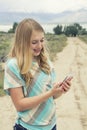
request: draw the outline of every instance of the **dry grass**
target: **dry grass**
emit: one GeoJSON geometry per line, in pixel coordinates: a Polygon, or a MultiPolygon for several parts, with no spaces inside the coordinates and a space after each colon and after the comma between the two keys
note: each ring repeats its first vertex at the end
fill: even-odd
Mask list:
{"type": "Polygon", "coordinates": [[[87,45],[87,35],[83,35],[81,36],[78,37],[85,42],[87,45]]]}

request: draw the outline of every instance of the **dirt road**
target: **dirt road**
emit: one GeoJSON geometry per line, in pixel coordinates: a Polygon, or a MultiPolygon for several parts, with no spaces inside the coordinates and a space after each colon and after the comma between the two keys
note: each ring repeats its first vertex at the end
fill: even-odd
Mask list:
{"type": "MultiPolygon", "coordinates": [[[[77,38],[68,38],[68,40],[67,42],[69,43],[64,49],[61,53],[58,53],[57,58],[54,64],[57,76],[56,80],[59,82],[63,80],[63,79],[67,74],[71,73],[75,76],[74,77],[72,81],[72,85],[71,88],[68,93],[63,95],[63,96],[56,100],[57,107],[56,108],[57,117],[58,121],[57,122],[58,126],[58,130],[87,130],[87,45],[83,42],[77,38]]],[[[0,130],[12,130],[12,126],[16,117],[15,116],[16,111],[9,97],[7,96],[5,96],[0,98],[0,130]]]]}
{"type": "Polygon", "coordinates": [[[55,66],[57,74],[57,80],[60,81],[69,73],[72,73],[74,76],[72,83],[72,85],[71,89],[68,93],[64,95],[59,99],[56,100],[57,106],[58,125],[59,130],[87,130],[87,45],[83,42],[81,41],[77,38],[68,38],[68,43],[69,43],[67,47],[56,57],[58,57],[56,63],[55,61],[55,66]]]}

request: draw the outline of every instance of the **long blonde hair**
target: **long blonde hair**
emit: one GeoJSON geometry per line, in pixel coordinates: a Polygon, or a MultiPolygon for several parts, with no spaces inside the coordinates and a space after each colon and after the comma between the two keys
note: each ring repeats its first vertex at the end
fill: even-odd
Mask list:
{"type": "MultiPolygon", "coordinates": [[[[15,38],[13,46],[9,54],[10,57],[16,57],[19,69],[20,69],[20,72],[23,77],[28,85],[31,80],[32,78],[31,72],[30,74],[29,70],[31,68],[32,62],[32,55],[30,47],[30,42],[31,36],[33,31],[36,30],[34,31],[44,32],[44,30],[40,24],[34,20],[32,19],[25,19],[19,23],[16,30],[15,34],[15,38]]],[[[43,45],[43,47],[40,54],[37,59],[38,59],[39,66],[41,70],[48,74],[50,73],[50,67],[48,63],[47,55],[46,55],[47,53],[45,48],[43,45]]]]}

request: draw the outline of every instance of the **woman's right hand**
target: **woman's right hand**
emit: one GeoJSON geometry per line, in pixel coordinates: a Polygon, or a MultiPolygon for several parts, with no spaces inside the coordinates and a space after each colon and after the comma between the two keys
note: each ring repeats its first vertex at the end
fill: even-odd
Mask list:
{"type": "Polygon", "coordinates": [[[60,85],[62,83],[54,83],[53,88],[51,90],[52,95],[55,99],[56,98],[62,95],[64,91],[60,85]]]}

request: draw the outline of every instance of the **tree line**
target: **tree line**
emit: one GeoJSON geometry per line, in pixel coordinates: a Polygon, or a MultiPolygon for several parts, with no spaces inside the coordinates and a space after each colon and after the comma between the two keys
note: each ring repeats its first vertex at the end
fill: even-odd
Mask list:
{"type": "Polygon", "coordinates": [[[58,35],[63,34],[65,34],[67,36],[74,36],[74,37],[78,35],[83,35],[87,34],[87,33],[86,29],[81,26],[80,24],[76,23],[66,26],[63,27],[62,25],[57,25],[57,26],[53,28],[54,33],[58,35]]]}
{"type": "MultiPolygon", "coordinates": [[[[78,35],[83,35],[87,34],[87,33],[86,29],[81,26],[80,24],[76,23],[66,26],[65,24],[64,28],[62,25],[58,25],[55,27],[53,29],[54,34],[58,35],[63,34],[65,34],[67,36],[73,36],[74,37],[78,35]]],[[[14,22],[13,26],[9,31],[8,29],[8,33],[14,33],[16,28],[18,24],[17,22],[14,22]]]]}

